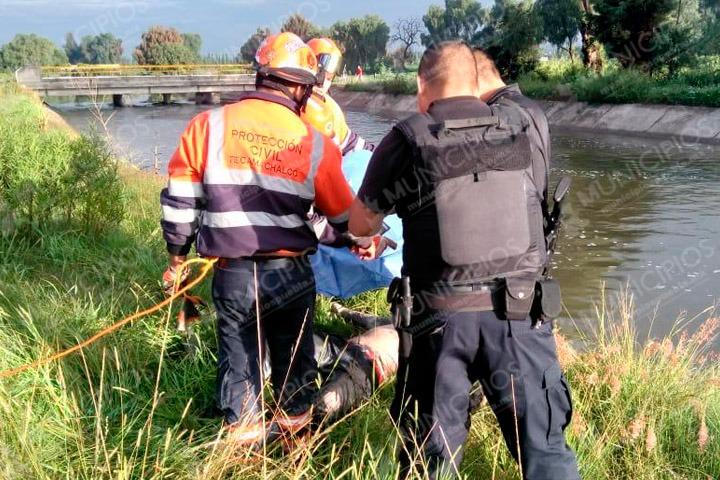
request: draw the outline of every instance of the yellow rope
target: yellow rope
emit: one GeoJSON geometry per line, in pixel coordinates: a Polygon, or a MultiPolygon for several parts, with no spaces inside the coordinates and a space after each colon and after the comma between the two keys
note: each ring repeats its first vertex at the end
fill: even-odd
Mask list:
{"type": "Polygon", "coordinates": [[[16,368],[5,370],[0,372],[0,379],[12,377],[25,371],[35,369],[45,365],[64,358],[78,351],[83,349],[104,337],[116,331],[125,325],[135,320],[152,314],[172,304],[174,300],[185,295],[188,291],[202,282],[206,277],[218,259],[213,259],[193,258],[185,262],[180,266],[179,271],[183,270],[194,264],[203,264],[200,275],[165,300],[148,309],[141,311],[129,316],[106,328],[84,341],[72,347],[45,358],[26,364],[16,368]]]}

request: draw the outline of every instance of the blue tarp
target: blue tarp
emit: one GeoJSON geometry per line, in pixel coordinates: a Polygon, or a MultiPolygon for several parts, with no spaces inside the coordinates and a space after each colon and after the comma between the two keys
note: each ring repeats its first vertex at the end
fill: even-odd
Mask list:
{"type": "MultiPolygon", "coordinates": [[[[393,278],[400,275],[402,264],[402,221],[395,215],[385,218],[385,223],[389,229],[384,235],[398,243],[398,250],[387,250],[380,259],[369,261],[360,260],[347,248],[338,249],[321,245],[318,252],[311,257],[312,264],[316,280],[318,292],[329,297],[348,298],[364,292],[388,286],[393,278]]],[[[372,153],[364,150],[348,154],[343,160],[343,171],[354,191],[358,191],[361,185],[372,153]]]]}

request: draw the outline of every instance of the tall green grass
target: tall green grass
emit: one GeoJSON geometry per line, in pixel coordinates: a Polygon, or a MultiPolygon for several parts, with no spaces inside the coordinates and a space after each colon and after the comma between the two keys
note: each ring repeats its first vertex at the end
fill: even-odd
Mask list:
{"type": "MultiPolygon", "coordinates": [[[[720,56],[700,58],[698,66],[684,68],[673,76],[659,74],[654,76],[632,69],[622,69],[616,64],[611,62],[602,74],[587,71],[580,62],[572,63],[567,60],[556,60],[540,63],[535,71],[524,74],[517,80],[525,94],[533,98],[549,100],[574,100],[595,103],[621,104],[625,103],[670,104],[694,106],[720,107],[720,56]]],[[[350,80],[343,88],[352,91],[365,91],[392,94],[416,94],[417,90],[414,73],[367,77],[364,81],[350,80]]]]}
{"type": "Polygon", "coordinates": [[[545,99],[572,99],[594,103],[626,103],[671,104],[695,106],[720,107],[720,57],[702,57],[697,66],[684,68],[672,76],[657,74],[652,76],[634,69],[622,69],[616,64],[611,62],[602,74],[587,71],[578,63],[573,64],[565,60],[554,60],[540,64],[536,71],[523,75],[519,80],[522,89],[529,96],[545,99]]]}
{"type": "Polygon", "coordinates": [[[60,222],[66,228],[71,226],[84,232],[101,230],[120,221],[124,213],[124,198],[123,187],[118,174],[118,165],[105,143],[98,135],[90,136],[74,136],[66,130],[55,128],[41,104],[20,93],[10,84],[0,88],[7,91],[0,106],[0,206],[18,228],[30,229],[60,222]]]}
{"type": "MultiPolygon", "coordinates": [[[[393,386],[382,387],[364,406],[339,423],[326,428],[288,458],[275,449],[257,457],[217,442],[221,420],[211,415],[215,375],[215,334],[210,314],[198,327],[196,355],[189,356],[175,332],[168,311],[139,321],[66,360],[0,382],[0,479],[186,479],[267,478],[391,479],[399,472],[394,459],[399,440],[387,411],[393,386]]],[[[568,438],[578,453],[584,479],[715,479],[720,471],[720,375],[717,358],[707,351],[718,328],[718,320],[711,320],[694,336],[639,343],[632,326],[632,305],[626,301],[622,310],[598,310],[595,333],[585,339],[586,349],[574,350],[564,341],[559,342],[562,359],[574,391],[576,413],[568,438]]],[[[160,178],[121,167],[128,213],[112,228],[93,233],[41,226],[26,235],[20,229],[0,238],[0,370],[15,367],[76,343],[123,317],[162,300],[158,278],[166,263],[158,223],[160,178]]],[[[469,478],[518,479],[488,407],[484,405],[475,415],[462,472],[469,478]]],[[[372,313],[387,313],[381,292],[356,298],[348,304],[372,313]]],[[[320,300],[318,321],[334,328],[345,328],[329,311],[329,302],[320,300]]],[[[208,297],[207,285],[199,293],[208,297]]]]}

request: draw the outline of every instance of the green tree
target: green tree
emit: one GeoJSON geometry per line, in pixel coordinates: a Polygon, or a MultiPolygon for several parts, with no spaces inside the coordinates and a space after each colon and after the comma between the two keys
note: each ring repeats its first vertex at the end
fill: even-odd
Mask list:
{"type": "Polygon", "coordinates": [[[261,44],[267,37],[271,35],[271,32],[269,28],[258,28],[248,39],[242,46],[238,55],[237,60],[239,62],[250,63],[254,62],[256,53],[261,44]]]}
{"type": "Polygon", "coordinates": [[[456,40],[475,41],[485,26],[487,13],[480,3],[474,0],[445,0],[445,6],[432,5],[422,19],[428,33],[422,35],[422,42],[426,47],[446,40],[456,40]]]}
{"type": "Polygon", "coordinates": [[[162,26],[154,26],[142,35],[141,44],[135,49],[135,57],[138,64],[168,65],[181,64],[189,64],[199,61],[198,55],[190,48],[186,45],[183,37],[176,29],[162,26]]]}
{"type": "Polygon", "coordinates": [[[281,28],[281,32],[290,32],[294,33],[303,39],[303,41],[307,41],[313,38],[319,37],[323,35],[323,30],[307,19],[302,14],[296,13],[287,18],[281,28]]]}
{"type": "Polygon", "coordinates": [[[95,64],[115,64],[121,62],[123,53],[122,40],[108,33],[104,33],[96,36],[86,36],[82,38],[79,48],[82,63],[95,64]]]}
{"type": "Polygon", "coordinates": [[[199,57],[184,44],[170,43],[161,43],[153,46],[148,50],[148,57],[150,60],[149,64],[160,65],[174,65],[193,64],[199,61],[199,57]]]}
{"type": "Polygon", "coordinates": [[[64,46],[64,50],[68,59],[70,64],[77,64],[82,62],[82,54],[80,50],[80,47],[77,43],[72,33],[66,33],[66,40],[64,46]]]}
{"type": "Polygon", "coordinates": [[[67,33],[64,49],[71,64],[76,64],[80,63],[89,64],[113,64],[121,62],[123,53],[122,40],[109,33],[100,34],[95,36],[89,35],[82,38],[78,45],[72,33],[67,33]]]}
{"type": "Polygon", "coordinates": [[[594,30],[594,25],[593,18],[595,14],[592,5],[591,0],[579,0],[582,12],[580,27],[580,33],[582,45],[581,51],[582,51],[583,62],[584,66],[598,73],[603,70],[604,50],[602,46],[596,37],[594,30]]]}
{"type": "Polygon", "coordinates": [[[183,40],[183,44],[187,47],[199,57],[202,46],[202,38],[200,34],[194,33],[184,33],[181,35],[183,40]]]}
{"type": "Polygon", "coordinates": [[[539,57],[539,50],[538,46],[543,37],[542,22],[535,11],[532,0],[496,0],[490,13],[488,23],[483,31],[476,36],[477,41],[485,48],[495,60],[503,75],[509,78],[516,78],[521,73],[532,70],[537,64],[539,57]]]}
{"type": "Polygon", "coordinates": [[[650,66],[652,71],[666,70],[669,75],[674,75],[681,67],[693,64],[705,46],[704,30],[707,21],[703,19],[699,0],[677,0],[675,11],[659,28],[653,43],[654,53],[650,66]]]}
{"type": "Polygon", "coordinates": [[[595,14],[592,18],[594,32],[608,50],[624,67],[637,66],[644,69],[648,69],[657,53],[655,41],[662,25],[666,23],[677,10],[679,0],[593,0],[595,14]]]}
{"type": "Polygon", "coordinates": [[[386,57],[387,46],[390,35],[390,28],[381,17],[374,15],[369,15],[359,18],[353,18],[346,22],[338,22],[331,27],[331,35],[344,49],[345,64],[353,70],[358,64],[369,71],[374,71],[386,57]]]}
{"type": "Polygon", "coordinates": [[[47,66],[50,65],[62,65],[68,63],[67,55],[48,39],[40,37],[34,34],[18,34],[11,41],[0,48],[0,69],[11,70],[15,70],[21,67],[29,65],[47,66]]]}
{"type": "Polygon", "coordinates": [[[579,0],[538,0],[535,6],[543,24],[544,37],[559,49],[566,50],[571,61],[574,61],[574,51],[573,47],[575,39],[579,33],[583,16],[583,11],[579,0]]]}

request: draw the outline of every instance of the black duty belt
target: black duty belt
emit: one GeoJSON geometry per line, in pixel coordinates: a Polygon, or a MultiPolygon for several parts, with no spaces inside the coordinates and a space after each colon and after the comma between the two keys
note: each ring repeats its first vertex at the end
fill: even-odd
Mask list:
{"type": "Polygon", "coordinates": [[[490,311],[494,310],[493,294],[489,291],[480,291],[471,293],[463,293],[448,295],[439,295],[428,293],[424,295],[424,299],[428,307],[435,310],[466,311],[490,311]]]}
{"type": "Polygon", "coordinates": [[[462,285],[436,285],[429,289],[424,291],[418,295],[429,308],[436,310],[467,311],[492,311],[496,303],[493,298],[502,286],[500,282],[485,282],[476,284],[462,285]]]}
{"type": "Polygon", "coordinates": [[[219,259],[218,266],[222,268],[251,268],[255,265],[265,269],[284,269],[292,267],[301,266],[305,267],[310,265],[309,258],[305,255],[293,257],[278,257],[260,256],[234,259],[224,258],[219,259]]]}

